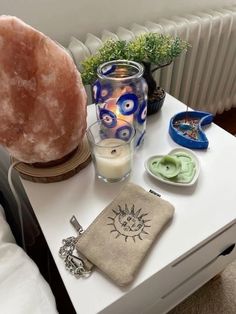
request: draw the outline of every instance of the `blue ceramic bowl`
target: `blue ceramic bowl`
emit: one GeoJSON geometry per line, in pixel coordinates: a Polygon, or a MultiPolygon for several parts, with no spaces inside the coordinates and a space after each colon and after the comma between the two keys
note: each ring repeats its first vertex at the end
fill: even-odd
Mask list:
{"type": "Polygon", "coordinates": [[[177,114],[172,117],[170,121],[169,128],[169,133],[172,139],[177,143],[182,146],[193,149],[206,149],[209,143],[204,131],[203,131],[202,127],[210,124],[213,120],[213,116],[211,113],[200,111],[187,111],[189,112],[184,111],[177,114]]]}

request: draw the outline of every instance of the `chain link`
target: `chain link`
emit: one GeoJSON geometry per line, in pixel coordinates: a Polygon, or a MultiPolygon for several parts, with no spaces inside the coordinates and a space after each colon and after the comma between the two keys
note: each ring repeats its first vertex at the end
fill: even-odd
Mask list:
{"type": "Polygon", "coordinates": [[[62,245],[59,250],[59,256],[63,259],[65,264],[65,268],[73,275],[77,278],[82,277],[87,277],[90,275],[91,271],[86,270],[82,259],[74,255],[73,254],[73,253],[75,249],[76,241],[77,237],[69,237],[67,238],[62,240],[62,245]]]}

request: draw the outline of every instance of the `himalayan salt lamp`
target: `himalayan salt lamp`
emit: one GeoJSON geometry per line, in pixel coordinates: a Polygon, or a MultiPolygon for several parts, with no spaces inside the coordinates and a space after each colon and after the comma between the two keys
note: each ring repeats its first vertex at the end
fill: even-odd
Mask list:
{"type": "Polygon", "coordinates": [[[26,163],[45,163],[62,158],[73,151],[81,142],[84,136],[86,128],[86,103],[87,97],[80,75],[68,53],[49,38],[17,18],[9,16],[0,16],[0,114],[1,119],[0,126],[0,142],[8,151],[15,158],[26,163]]]}

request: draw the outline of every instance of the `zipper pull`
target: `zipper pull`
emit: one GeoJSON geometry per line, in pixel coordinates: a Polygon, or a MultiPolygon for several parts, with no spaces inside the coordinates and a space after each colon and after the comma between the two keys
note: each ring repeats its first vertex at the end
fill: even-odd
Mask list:
{"type": "Polygon", "coordinates": [[[73,215],[70,220],[70,222],[77,232],[78,234],[82,234],[84,230],[83,229],[83,228],[78,221],[74,215],[73,215]]]}

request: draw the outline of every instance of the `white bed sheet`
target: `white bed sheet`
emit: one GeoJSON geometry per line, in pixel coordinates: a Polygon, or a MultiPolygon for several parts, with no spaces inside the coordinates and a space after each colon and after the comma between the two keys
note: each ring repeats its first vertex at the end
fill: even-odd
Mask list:
{"type": "Polygon", "coordinates": [[[51,314],[58,313],[56,308],[55,299],[49,286],[40,273],[38,268],[31,258],[16,244],[9,226],[5,219],[3,209],[0,204],[0,314],[51,314]]]}

